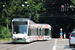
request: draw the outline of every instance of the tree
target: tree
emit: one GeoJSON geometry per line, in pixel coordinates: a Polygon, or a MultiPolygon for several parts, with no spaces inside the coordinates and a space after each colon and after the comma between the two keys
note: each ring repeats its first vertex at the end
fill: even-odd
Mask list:
{"type": "Polygon", "coordinates": [[[71,0],[72,4],[75,5],[75,0],[71,0]]]}

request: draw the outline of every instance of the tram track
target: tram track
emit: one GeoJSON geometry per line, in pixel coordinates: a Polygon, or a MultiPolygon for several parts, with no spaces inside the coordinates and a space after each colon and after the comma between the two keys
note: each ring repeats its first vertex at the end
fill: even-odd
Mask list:
{"type": "Polygon", "coordinates": [[[5,49],[7,50],[16,50],[16,49],[27,45],[29,44],[22,44],[20,45],[14,46],[10,48],[5,49]]]}
{"type": "MultiPolygon", "coordinates": [[[[7,47],[0,48],[0,50],[9,50],[7,49],[12,47],[13,46],[9,47],[11,46],[5,46],[7,47]]],[[[15,47],[15,46],[14,45],[14,47],[15,47]]]]}
{"type": "Polygon", "coordinates": [[[7,45],[9,46],[5,45],[2,45],[2,47],[0,47],[0,50],[10,50],[17,47],[25,45],[23,44],[16,44],[14,45],[7,45]]]}
{"type": "Polygon", "coordinates": [[[6,45],[7,46],[3,45],[3,47],[0,47],[0,50],[8,50],[6,49],[14,46],[16,45],[11,45],[13,46],[9,45],[8,46],[6,45]]]}
{"type": "Polygon", "coordinates": [[[19,45],[15,46],[5,49],[8,50],[12,50],[14,48],[19,47],[19,45]]]}
{"type": "Polygon", "coordinates": [[[1,47],[0,45],[0,50],[3,48],[8,47],[10,46],[5,46],[1,47]]]}
{"type": "Polygon", "coordinates": [[[8,46],[12,45],[12,43],[8,44],[10,43],[2,42],[4,43],[0,43],[0,50],[3,48],[10,47],[8,46]]]}

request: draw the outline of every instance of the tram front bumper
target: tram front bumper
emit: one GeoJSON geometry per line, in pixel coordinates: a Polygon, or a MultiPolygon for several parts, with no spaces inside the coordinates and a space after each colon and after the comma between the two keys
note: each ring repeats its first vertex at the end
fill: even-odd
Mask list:
{"type": "Polygon", "coordinates": [[[13,42],[26,42],[26,39],[13,39],[13,42]]]}

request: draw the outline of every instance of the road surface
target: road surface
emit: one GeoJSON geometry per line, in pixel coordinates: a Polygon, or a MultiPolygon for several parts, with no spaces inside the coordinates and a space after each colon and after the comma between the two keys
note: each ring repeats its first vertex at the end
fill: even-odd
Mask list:
{"type": "Polygon", "coordinates": [[[53,39],[49,41],[38,41],[27,44],[26,43],[20,44],[14,44],[11,42],[0,42],[0,50],[75,50],[75,48],[74,47],[70,48],[69,47],[68,39],[53,39]]]}

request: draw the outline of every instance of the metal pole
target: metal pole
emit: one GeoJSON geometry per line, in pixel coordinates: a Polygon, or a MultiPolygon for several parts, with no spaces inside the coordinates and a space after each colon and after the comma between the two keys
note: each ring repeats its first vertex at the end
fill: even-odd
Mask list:
{"type": "Polygon", "coordinates": [[[31,19],[31,16],[29,16],[29,19],[31,19]]]}
{"type": "MultiPolygon", "coordinates": [[[[8,29],[8,15],[6,13],[7,18],[7,22],[6,26],[8,29]]],[[[2,6],[5,7],[5,5],[2,6]]]]}
{"type": "Polygon", "coordinates": [[[60,28],[60,32],[62,32],[62,28],[60,28]]]}
{"type": "Polygon", "coordinates": [[[7,29],[8,27],[8,15],[7,17],[7,29]]]}
{"type": "Polygon", "coordinates": [[[64,31],[64,40],[66,37],[66,33],[64,31]]]}
{"type": "Polygon", "coordinates": [[[63,39],[62,27],[61,29],[60,27],[60,38],[63,39]]]}

